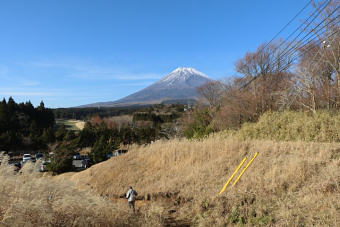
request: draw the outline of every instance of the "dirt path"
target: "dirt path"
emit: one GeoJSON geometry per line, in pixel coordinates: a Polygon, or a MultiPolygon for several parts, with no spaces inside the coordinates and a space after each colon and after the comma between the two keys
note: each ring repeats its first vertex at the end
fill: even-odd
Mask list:
{"type": "MultiPolygon", "coordinates": [[[[135,206],[137,214],[142,215],[149,211],[151,206],[158,206],[165,210],[162,213],[162,218],[164,222],[164,226],[168,226],[171,227],[176,226],[183,227],[187,227],[191,226],[191,219],[180,219],[179,216],[182,207],[192,203],[193,198],[185,198],[181,196],[179,192],[159,192],[143,195],[139,195],[136,199],[135,206]]],[[[125,206],[128,211],[128,202],[124,194],[101,194],[100,196],[117,204],[124,209],[125,206]]],[[[71,172],[60,175],[53,177],[57,180],[62,180],[69,179],[76,173],[71,172]]]]}

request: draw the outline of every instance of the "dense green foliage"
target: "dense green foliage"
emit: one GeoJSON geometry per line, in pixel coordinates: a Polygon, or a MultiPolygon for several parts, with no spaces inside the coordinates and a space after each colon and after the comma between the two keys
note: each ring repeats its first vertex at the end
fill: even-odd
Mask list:
{"type": "Polygon", "coordinates": [[[72,164],[73,156],[75,152],[75,147],[73,146],[75,145],[63,143],[65,144],[62,144],[57,148],[53,157],[52,157],[50,165],[48,165],[49,172],[50,171],[51,171],[55,173],[62,173],[73,170],[72,169],[72,164]]]}
{"type": "Polygon", "coordinates": [[[92,116],[100,115],[101,117],[118,116],[122,115],[131,114],[137,110],[139,110],[144,108],[147,106],[131,106],[127,107],[102,107],[98,108],[94,107],[88,108],[58,108],[53,110],[55,115],[56,119],[71,119],[84,120],[88,119],[92,116]]]}
{"type": "Polygon", "coordinates": [[[100,116],[101,118],[108,117],[126,115],[134,115],[137,121],[142,120],[152,121],[161,123],[168,122],[179,117],[178,113],[182,112],[185,105],[181,104],[159,104],[155,105],[140,105],[121,107],[104,107],[96,108],[98,107],[80,108],[58,108],[53,110],[56,119],[68,119],[87,120],[94,116],[100,116]],[[165,113],[158,113],[162,111],[165,113]]]}
{"type": "Polygon", "coordinates": [[[94,163],[98,163],[106,160],[107,159],[107,155],[108,153],[113,151],[113,150],[118,148],[118,145],[114,143],[115,142],[110,139],[111,140],[107,141],[104,135],[102,135],[95,143],[91,151],[90,156],[92,160],[94,163]]]}
{"type": "Polygon", "coordinates": [[[166,105],[161,104],[142,108],[109,108],[99,109],[95,108],[79,109],[58,109],[53,111],[44,107],[43,101],[36,109],[30,102],[17,104],[11,97],[7,103],[4,99],[0,104],[0,150],[31,149],[34,155],[34,150],[40,150],[47,155],[47,153],[52,151],[51,162],[49,169],[56,173],[66,172],[72,170],[72,156],[83,148],[90,147],[91,151],[89,157],[93,163],[98,163],[107,159],[107,154],[117,149],[122,145],[133,144],[145,144],[163,137],[167,138],[170,134],[169,125],[180,117],[185,105],[176,104],[166,105]],[[63,115],[74,118],[74,116],[91,119],[91,114],[99,112],[103,115],[96,115],[97,120],[87,122],[83,130],[77,131],[68,130],[64,125],[55,125],[54,113],[59,117],[63,115]],[[102,119],[102,116],[126,114],[131,113],[133,120],[122,123],[117,122],[110,125],[113,121],[108,118],[102,119]]]}
{"type": "Polygon", "coordinates": [[[133,114],[133,121],[151,121],[156,125],[168,122],[171,122],[180,117],[179,113],[173,112],[169,114],[161,114],[142,112],[138,112],[133,114]]]}
{"type": "Polygon", "coordinates": [[[140,127],[132,126],[120,128],[109,128],[103,123],[100,125],[93,125],[87,122],[84,129],[75,134],[76,133],[61,126],[57,131],[55,136],[58,143],[53,156],[51,166],[48,168],[55,173],[63,173],[72,170],[72,156],[81,149],[87,147],[91,147],[91,152],[89,153],[89,157],[94,164],[107,160],[107,154],[119,148],[120,144],[131,144],[136,143],[138,144],[149,143],[160,137],[156,128],[152,127],[140,127]]]}
{"type": "Polygon", "coordinates": [[[103,135],[106,141],[114,141],[115,144],[131,144],[136,143],[138,144],[149,143],[157,138],[158,134],[156,129],[152,127],[141,127],[133,126],[121,128],[108,128],[104,123],[99,126],[95,126],[87,123],[82,131],[79,132],[78,137],[79,141],[78,143],[79,147],[84,147],[93,146],[96,141],[100,140],[103,135]]]}
{"type": "Polygon", "coordinates": [[[52,110],[44,107],[44,103],[42,101],[39,106],[35,108],[30,102],[22,103],[17,104],[10,96],[7,103],[4,98],[0,104],[0,150],[7,150],[16,149],[24,147],[29,147],[33,149],[37,149],[44,148],[48,142],[52,142],[54,139],[54,133],[53,129],[55,122],[52,110]]]}
{"type": "Polygon", "coordinates": [[[205,110],[198,110],[193,113],[190,120],[185,127],[185,129],[184,133],[187,138],[192,139],[190,138],[200,139],[204,137],[213,132],[214,132],[214,128],[211,126],[212,118],[212,117],[208,109],[203,109],[205,110]]]}

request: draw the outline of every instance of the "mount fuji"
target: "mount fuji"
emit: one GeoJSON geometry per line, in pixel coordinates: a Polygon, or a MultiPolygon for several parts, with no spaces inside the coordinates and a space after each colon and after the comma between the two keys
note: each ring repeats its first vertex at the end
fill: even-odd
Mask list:
{"type": "Polygon", "coordinates": [[[166,76],[160,80],[145,88],[137,92],[123,98],[119,100],[110,102],[101,102],[85,105],[80,107],[106,107],[121,106],[140,105],[157,104],[166,102],[168,103],[185,102],[189,100],[197,100],[200,96],[197,91],[197,88],[203,85],[208,82],[212,81],[208,76],[201,72],[193,68],[181,67],[176,69],[166,76]]]}

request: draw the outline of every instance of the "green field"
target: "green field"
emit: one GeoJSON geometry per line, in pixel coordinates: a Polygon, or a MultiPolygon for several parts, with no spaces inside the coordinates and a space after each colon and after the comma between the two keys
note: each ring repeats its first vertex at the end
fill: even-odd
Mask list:
{"type": "Polygon", "coordinates": [[[67,130],[77,131],[82,130],[85,124],[85,122],[84,121],[68,119],[56,119],[56,123],[58,127],[59,126],[64,125],[65,126],[67,130]]]}

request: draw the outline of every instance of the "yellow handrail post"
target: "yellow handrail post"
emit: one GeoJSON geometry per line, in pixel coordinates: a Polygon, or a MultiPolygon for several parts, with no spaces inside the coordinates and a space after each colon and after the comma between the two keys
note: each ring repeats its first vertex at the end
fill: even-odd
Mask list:
{"type": "Polygon", "coordinates": [[[256,152],[256,153],[249,163],[247,165],[243,170],[234,183],[233,185],[234,187],[239,180],[246,170],[251,164],[257,156],[258,154],[258,152],[256,152]]]}
{"type": "Polygon", "coordinates": [[[234,172],[227,182],[219,193],[220,196],[224,191],[225,191],[227,187],[238,171],[242,166],[246,160],[247,158],[245,157],[234,172]]]}

